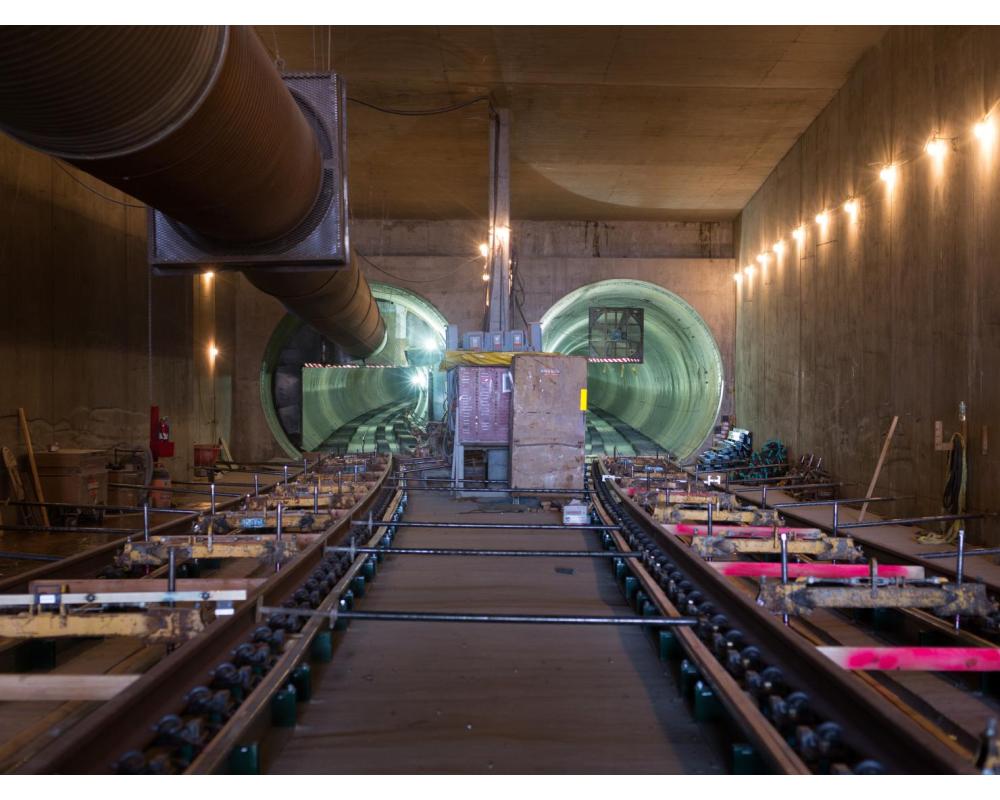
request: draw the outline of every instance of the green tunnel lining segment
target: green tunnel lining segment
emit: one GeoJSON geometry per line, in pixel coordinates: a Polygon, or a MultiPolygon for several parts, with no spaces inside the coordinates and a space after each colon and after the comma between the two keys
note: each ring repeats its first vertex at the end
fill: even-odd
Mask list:
{"type": "Polygon", "coordinates": [[[724,375],[721,354],[708,326],[688,303],[674,293],[648,282],[629,279],[612,279],[583,286],[560,299],[542,316],[543,340],[546,349],[571,354],[587,354],[588,348],[589,306],[643,307],[645,314],[645,362],[641,364],[592,364],[588,372],[591,404],[645,435],[661,448],[684,458],[696,450],[713,428],[722,400],[724,375]]]}

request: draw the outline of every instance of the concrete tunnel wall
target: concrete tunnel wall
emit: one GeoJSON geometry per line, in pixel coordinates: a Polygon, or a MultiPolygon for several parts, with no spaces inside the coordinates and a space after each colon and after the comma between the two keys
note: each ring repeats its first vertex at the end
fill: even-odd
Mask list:
{"type": "MultiPolygon", "coordinates": [[[[993,509],[1000,489],[1000,453],[993,433],[1000,429],[1000,328],[998,322],[1000,227],[996,224],[1000,198],[1000,28],[938,28],[896,28],[862,58],[843,87],[775,169],[743,211],[739,226],[739,265],[747,265],[781,237],[789,244],[783,256],[741,282],[738,298],[737,375],[738,417],[760,440],[777,435],[796,453],[816,453],[840,480],[868,486],[893,415],[900,417],[875,493],[914,498],[879,507],[884,515],[939,513],[949,454],[934,449],[934,424],[940,419],[946,437],[959,429],[959,401],[968,406],[968,508],[993,509]],[[938,164],[922,147],[937,130],[944,137],[959,137],[938,164]],[[997,134],[987,146],[973,135],[973,127],[990,109],[997,134]],[[900,162],[892,192],[879,178],[879,164],[900,162]],[[853,223],[840,206],[850,195],[859,199],[859,215],[853,223]],[[804,223],[807,235],[799,248],[790,238],[790,230],[804,223]],[[829,209],[830,223],[822,229],[812,221],[820,210],[829,209]]],[[[983,540],[1000,543],[995,523],[973,523],[983,540]]]]}
{"type": "MultiPolygon", "coordinates": [[[[717,345],[722,362],[723,378],[721,414],[732,411],[733,344],[735,321],[731,223],[636,222],[622,223],[514,221],[512,225],[514,247],[523,286],[521,306],[529,323],[540,321],[546,310],[571,291],[598,281],[619,278],[643,281],[659,286],[681,297],[704,322],[717,345]]],[[[449,322],[466,331],[481,328],[484,300],[478,244],[484,237],[483,224],[476,220],[354,220],[350,235],[369,281],[407,289],[429,300],[449,322]]],[[[271,334],[285,313],[279,304],[254,291],[241,277],[236,310],[236,337],[242,356],[234,367],[234,416],[241,424],[234,426],[231,444],[235,457],[247,459],[285,455],[269,426],[261,400],[261,364],[271,334]]],[[[523,323],[516,307],[512,316],[518,326],[523,323]]]]}

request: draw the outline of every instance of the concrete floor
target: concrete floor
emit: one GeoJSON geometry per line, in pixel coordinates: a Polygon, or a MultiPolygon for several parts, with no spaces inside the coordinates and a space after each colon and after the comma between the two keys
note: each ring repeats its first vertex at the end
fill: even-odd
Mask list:
{"type": "MultiPolygon", "coordinates": [[[[331,664],[316,671],[314,700],[300,708],[299,724],[268,768],[277,773],[722,773],[720,754],[708,731],[695,723],[643,632],[635,628],[355,622],[344,636],[331,664]]],[[[605,562],[594,559],[529,559],[396,556],[382,563],[377,580],[361,604],[362,609],[615,615],[630,614],[605,562]]],[[[395,546],[566,549],[594,549],[594,533],[401,529],[395,546]]],[[[406,518],[418,520],[557,523],[556,512],[478,513],[484,506],[439,495],[413,493],[406,518]]]]}

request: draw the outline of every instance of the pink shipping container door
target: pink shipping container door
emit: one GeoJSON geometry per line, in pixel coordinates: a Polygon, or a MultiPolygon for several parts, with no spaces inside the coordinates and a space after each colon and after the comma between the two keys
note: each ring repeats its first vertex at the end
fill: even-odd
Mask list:
{"type": "Polygon", "coordinates": [[[507,445],[510,437],[511,391],[504,391],[504,377],[508,370],[500,367],[458,367],[458,405],[457,412],[460,443],[464,445],[507,445]]]}

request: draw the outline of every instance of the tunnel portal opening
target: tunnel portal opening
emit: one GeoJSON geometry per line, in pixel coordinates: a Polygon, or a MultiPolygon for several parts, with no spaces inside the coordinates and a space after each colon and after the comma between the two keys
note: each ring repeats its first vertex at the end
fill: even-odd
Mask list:
{"type": "Polygon", "coordinates": [[[722,401],[724,380],[722,358],[712,333],[700,315],[679,296],[654,284],[638,280],[614,279],[581,286],[552,305],[542,318],[544,348],[548,351],[591,356],[591,309],[627,308],[643,310],[642,362],[591,362],[588,367],[589,405],[587,425],[587,449],[590,454],[644,455],[667,451],[683,460],[696,451],[713,429],[722,401]]]}
{"type": "Polygon", "coordinates": [[[352,359],[295,316],[288,314],[277,325],[266,348],[260,376],[261,401],[269,427],[284,451],[294,458],[311,451],[354,452],[406,452],[415,445],[413,429],[442,416],[445,398],[444,376],[435,370],[444,350],[446,319],[431,302],[411,291],[375,282],[370,287],[387,326],[384,347],[368,359],[352,359]]]}

